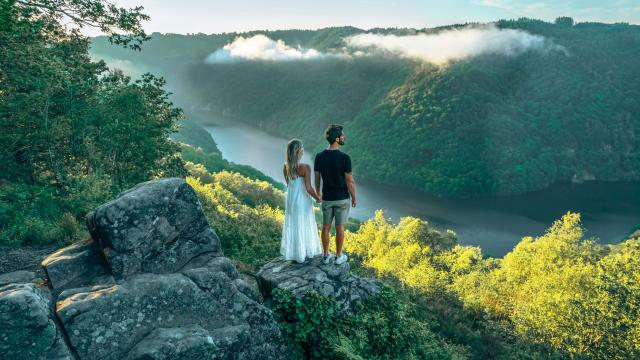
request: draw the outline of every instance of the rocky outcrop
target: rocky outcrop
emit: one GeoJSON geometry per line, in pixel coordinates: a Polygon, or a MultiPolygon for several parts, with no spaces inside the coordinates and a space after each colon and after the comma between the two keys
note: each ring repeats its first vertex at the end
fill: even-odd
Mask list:
{"type": "Polygon", "coordinates": [[[255,291],[245,283],[229,259],[222,256],[219,241],[215,233],[208,225],[195,192],[183,179],[151,180],[121,194],[114,200],[97,208],[86,217],[92,238],[75,244],[56,252],[43,261],[49,287],[42,284],[16,282],[29,280],[33,274],[24,273],[1,276],[0,280],[10,284],[0,288],[0,353],[14,359],[65,358],[95,359],[287,359],[286,346],[278,325],[269,309],[256,301],[258,297],[255,291]]]}
{"type": "Polygon", "coordinates": [[[350,273],[350,266],[348,262],[338,265],[333,264],[323,265],[322,256],[319,255],[300,264],[293,261],[286,261],[283,257],[279,257],[264,265],[257,274],[257,281],[263,296],[269,298],[273,289],[279,288],[291,291],[294,296],[299,296],[312,289],[323,295],[335,298],[338,309],[343,312],[353,311],[356,303],[366,300],[370,296],[380,293],[382,286],[380,282],[374,279],[361,278],[350,273]]]}
{"type": "Polygon", "coordinates": [[[93,239],[97,242],[107,261],[113,275],[119,278],[142,272],[153,273],[170,273],[178,270],[194,257],[205,252],[219,252],[219,239],[208,225],[196,194],[184,180],[179,178],[171,178],[152,181],[140,184],[121,194],[114,200],[99,207],[87,215],[87,223],[93,239]]]}

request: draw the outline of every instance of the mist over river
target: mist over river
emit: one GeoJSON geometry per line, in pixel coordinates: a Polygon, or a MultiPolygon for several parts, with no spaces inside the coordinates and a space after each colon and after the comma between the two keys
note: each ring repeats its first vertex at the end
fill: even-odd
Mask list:
{"type": "MultiPolygon", "coordinates": [[[[501,256],[508,252],[525,236],[540,236],[556,220],[568,211],[581,213],[585,236],[595,238],[602,243],[613,243],[621,241],[635,225],[640,224],[640,182],[588,182],[581,184],[564,183],[555,185],[547,189],[519,196],[491,197],[471,199],[442,199],[414,190],[379,184],[361,179],[355,171],[357,207],[351,209],[350,216],[363,220],[372,217],[376,209],[383,209],[386,216],[398,221],[400,217],[411,216],[423,218],[439,230],[452,229],[457,235],[461,244],[481,246],[485,255],[501,256]]],[[[205,127],[216,142],[224,158],[235,163],[250,165],[277,180],[283,182],[282,167],[287,139],[273,136],[257,128],[234,121],[216,118],[207,120],[205,127]]],[[[305,153],[303,162],[313,165],[311,154],[305,153]]]]}

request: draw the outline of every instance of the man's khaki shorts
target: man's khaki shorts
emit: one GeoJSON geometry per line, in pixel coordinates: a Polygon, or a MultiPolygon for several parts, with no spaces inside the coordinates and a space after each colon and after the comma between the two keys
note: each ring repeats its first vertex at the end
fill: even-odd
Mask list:
{"type": "Polygon", "coordinates": [[[350,208],[351,202],[350,198],[342,200],[327,201],[323,200],[321,206],[323,217],[323,224],[331,224],[335,217],[335,225],[339,225],[344,224],[348,221],[348,216],[350,208]]]}

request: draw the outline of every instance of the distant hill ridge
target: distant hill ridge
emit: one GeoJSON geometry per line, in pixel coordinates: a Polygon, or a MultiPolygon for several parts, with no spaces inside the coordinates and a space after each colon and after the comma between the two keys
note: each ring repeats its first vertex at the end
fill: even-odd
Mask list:
{"type": "MultiPolygon", "coordinates": [[[[636,181],[640,179],[640,150],[637,145],[640,132],[640,34],[640,26],[625,24],[575,23],[569,18],[560,18],[554,23],[531,19],[503,20],[494,23],[498,29],[516,29],[540,36],[567,51],[527,51],[513,56],[483,54],[439,66],[415,60],[391,56],[368,56],[345,59],[327,58],[311,61],[242,61],[219,64],[204,63],[206,56],[241,35],[247,37],[258,34],[281,40],[291,47],[311,48],[323,52],[343,48],[345,37],[366,32],[353,26],[311,30],[262,31],[205,35],[155,34],[140,53],[109,46],[104,38],[94,38],[93,53],[151,68],[165,75],[175,88],[178,104],[186,109],[211,109],[214,113],[229,115],[277,134],[302,138],[309,148],[324,146],[319,135],[328,122],[345,123],[348,141],[344,149],[352,156],[358,176],[390,184],[404,185],[442,196],[460,197],[522,193],[541,189],[559,181],[603,180],[610,181],[636,181]]],[[[371,33],[403,35],[430,33],[468,26],[463,24],[431,29],[370,29],[371,33]]]]}

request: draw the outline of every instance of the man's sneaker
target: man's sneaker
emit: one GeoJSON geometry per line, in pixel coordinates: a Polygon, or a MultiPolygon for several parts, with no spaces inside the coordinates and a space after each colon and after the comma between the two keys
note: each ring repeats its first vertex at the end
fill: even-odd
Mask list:
{"type": "Polygon", "coordinates": [[[330,253],[326,256],[323,256],[323,264],[328,264],[333,260],[334,256],[334,255],[330,253]]]}
{"type": "Polygon", "coordinates": [[[338,265],[342,264],[346,262],[348,257],[347,256],[347,255],[343,253],[340,257],[336,258],[335,263],[337,265],[338,265]]]}

